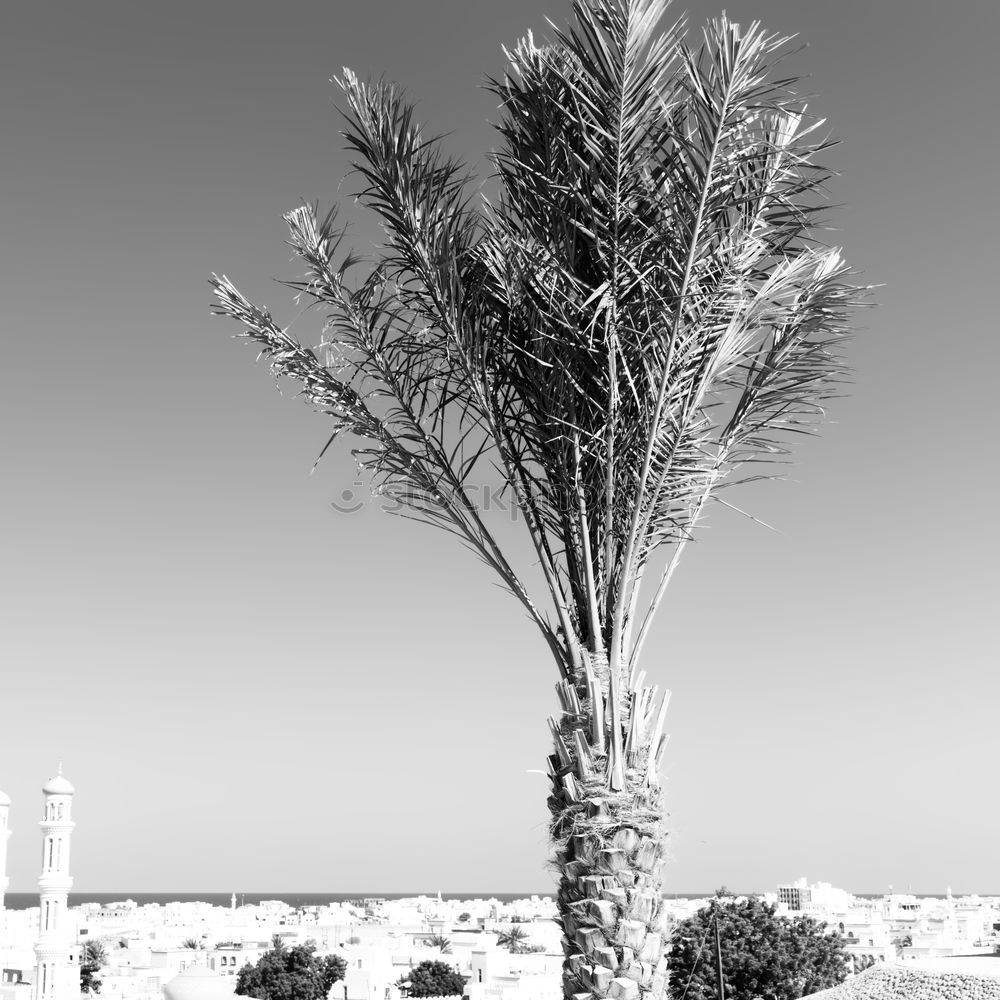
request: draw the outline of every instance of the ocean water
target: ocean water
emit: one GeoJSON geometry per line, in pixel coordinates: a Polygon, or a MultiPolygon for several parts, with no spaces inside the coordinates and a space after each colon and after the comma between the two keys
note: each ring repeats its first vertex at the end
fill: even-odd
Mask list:
{"type": "MultiPolygon", "coordinates": [[[[70,893],[69,907],[90,903],[106,904],[130,899],[141,905],[154,903],[165,904],[171,902],[201,902],[228,908],[231,902],[232,893],[164,892],[132,892],[128,891],[88,893],[83,891],[70,893]]],[[[281,900],[293,907],[321,906],[337,902],[347,902],[369,898],[391,899],[412,898],[421,895],[433,896],[437,893],[416,891],[407,893],[367,892],[343,893],[297,893],[275,892],[236,893],[237,905],[259,903],[263,900],[281,900]]],[[[536,896],[554,895],[550,892],[494,893],[441,893],[443,900],[485,899],[492,898],[505,902],[536,896]]],[[[39,897],[37,891],[31,893],[7,892],[5,899],[6,908],[11,910],[24,909],[38,906],[39,897]]]]}
{"type": "MultiPolygon", "coordinates": [[[[171,902],[204,902],[227,908],[231,905],[231,893],[135,892],[126,891],[89,893],[80,891],[71,893],[68,901],[70,907],[88,903],[106,904],[130,899],[141,905],[154,903],[165,904],[171,902]]],[[[347,902],[368,898],[392,899],[411,898],[421,895],[437,895],[432,892],[389,893],[385,892],[325,893],[298,893],[265,892],[261,893],[237,893],[237,904],[256,904],[264,900],[281,900],[293,907],[321,906],[336,902],[347,902]]],[[[528,898],[533,895],[554,897],[554,890],[549,891],[441,893],[442,900],[496,899],[505,902],[528,898]]],[[[25,909],[38,906],[38,892],[7,892],[5,900],[6,908],[12,910],[25,909]]],[[[713,893],[689,893],[683,894],[667,893],[667,898],[694,898],[711,897],[713,893]]]]}
{"type": "MultiPolygon", "coordinates": [[[[70,893],[69,907],[90,903],[108,904],[130,899],[141,905],[154,903],[165,904],[171,902],[203,902],[222,907],[230,907],[232,893],[164,892],[138,892],[120,891],[95,893],[79,892],[70,893]]],[[[321,906],[337,902],[349,902],[366,898],[392,899],[411,898],[421,895],[433,896],[437,893],[413,891],[404,893],[376,892],[335,893],[293,893],[275,892],[237,893],[237,905],[257,904],[264,900],[281,900],[293,907],[321,906]]],[[[554,890],[545,891],[441,893],[442,900],[495,899],[503,903],[528,898],[533,895],[554,897],[554,890]]],[[[26,909],[38,906],[38,891],[32,892],[7,892],[5,899],[6,908],[12,910],[26,909]]],[[[666,899],[696,899],[713,897],[715,892],[688,892],[684,893],[663,893],[666,899]]],[[[856,898],[879,899],[883,894],[855,893],[856,898]]],[[[913,894],[920,898],[945,898],[944,894],[913,894]]],[[[984,898],[999,894],[980,893],[984,898]]]]}

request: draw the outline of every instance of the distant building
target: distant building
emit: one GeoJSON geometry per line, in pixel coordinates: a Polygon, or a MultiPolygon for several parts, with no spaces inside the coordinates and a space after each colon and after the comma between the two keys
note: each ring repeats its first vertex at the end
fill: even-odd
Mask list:
{"type": "Polygon", "coordinates": [[[257,943],[245,943],[217,944],[213,951],[209,952],[208,963],[208,968],[222,976],[233,977],[243,966],[248,964],[255,965],[270,946],[257,943]]]}
{"type": "Polygon", "coordinates": [[[207,966],[208,960],[208,952],[201,948],[188,948],[180,946],[154,948],[150,950],[149,967],[156,970],[161,979],[165,983],[181,973],[193,968],[203,968],[207,966]]]}
{"type": "Polygon", "coordinates": [[[811,890],[805,883],[805,878],[794,884],[779,886],[777,890],[779,904],[785,905],[788,909],[796,911],[804,910],[805,906],[811,901],[811,890]]]}
{"type": "Polygon", "coordinates": [[[790,911],[824,913],[843,912],[851,905],[852,897],[847,891],[834,887],[829,883],[821,882],[810,884],[804,877],[791,884],[778,887],[778,903],[787,907],[790,911]]]}

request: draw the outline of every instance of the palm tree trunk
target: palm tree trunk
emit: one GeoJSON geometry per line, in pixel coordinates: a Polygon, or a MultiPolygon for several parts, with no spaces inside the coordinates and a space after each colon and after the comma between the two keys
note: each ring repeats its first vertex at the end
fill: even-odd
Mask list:
{"type": "Polygon", "coordinates": [[[667,975],[664,947],[665,910],[662,898],[662,869],[665,835],[658,767],[666,740],[662,733],[666,699],[656,711],[655,690],[636,684],[619,696],[612,690],[606,662],[590,656],[585,677],[576,684],[561,682],[559,692],[563,710],[561,719],[549,719],[556,749],[549,762],[553,785],[549,800],[555,866],[559,874],[558,906],[563,929],[564,964],[563,989],[566,1000],[661,1000],[665,995],[667,975]]]}

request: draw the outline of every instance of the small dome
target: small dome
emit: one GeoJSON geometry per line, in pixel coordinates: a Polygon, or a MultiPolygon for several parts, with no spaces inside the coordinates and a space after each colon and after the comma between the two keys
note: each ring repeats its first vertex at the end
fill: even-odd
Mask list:
{"type": "Polygon", "coordinates": [[[204,967],[196,966],[187,969],[180,973],[163,986],[163,993],[166,1000],[229,1000],[234,996],[236,978],[225,978],[204,967]]]}
{"type": "Polygon", "coordinates": [[[42,790],[44,795],[73,795],[75,790],[73,786],[68,780],[64,778],[61,773],[53,777],[44,785],[42,790]]]}
{"type": "Polygon", "coordinates": [[[11,799],[4,792],[0,791],[0,807],[11,806],[11,799]]]}

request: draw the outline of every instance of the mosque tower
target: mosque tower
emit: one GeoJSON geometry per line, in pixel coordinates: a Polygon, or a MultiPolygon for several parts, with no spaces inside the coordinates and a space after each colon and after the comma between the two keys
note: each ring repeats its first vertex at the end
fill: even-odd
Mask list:
{"type": "Polygon", "coordinates": [[[42,831],[42,872],[39,879],[40,906],[39,935],[35,948],[36,962],[34,1000],[79,1000],[79,948],[75,946],[67,905],[68,894],[74,879],[69,875],[70,839],[75,824],[70,817],[74,787],[62,774],[60,766],[58,775],[49,780],[43,788],[44,814],[40,824],[42,831]]]}
{"type": "Polygon", "coordinates": [[[6,873],[7,842],[11,835],[8,822],[11,799],[0,790],[0,934],[4,927],[4,912],[5,908],[4,901],[6,891],[9,885],[9,879],[6,873]]]}

